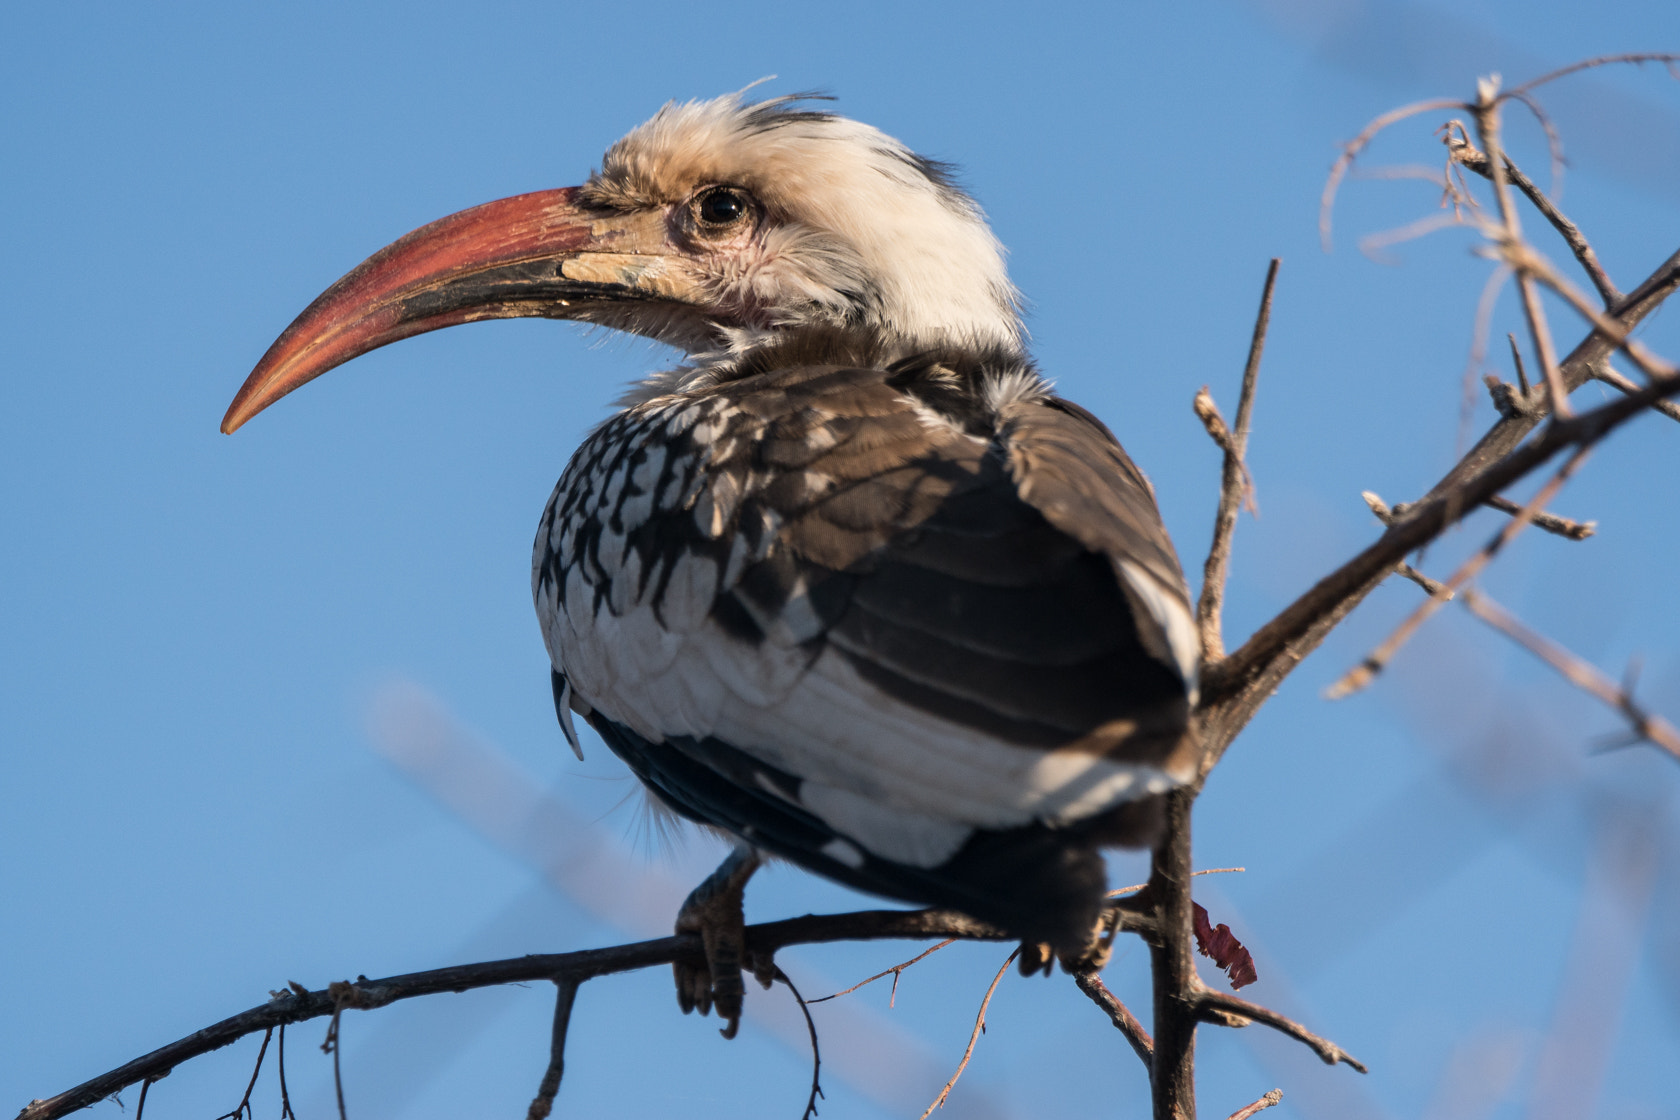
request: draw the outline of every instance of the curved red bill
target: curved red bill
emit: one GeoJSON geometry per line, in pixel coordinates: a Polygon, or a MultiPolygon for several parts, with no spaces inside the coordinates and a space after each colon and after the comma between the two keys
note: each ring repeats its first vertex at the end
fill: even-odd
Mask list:
{"type": "Polygon", "coordinates": [[[350,359],[397,340],[474,319],[537,314],[528,303],[520,304],[462,282],[514,266],[605,246],[595,228],[602,214],[579,207],[576,187],[520,195],[467,209],[417,229],[373,255],[325,291],[278,337],[243,384],[224,417],[220,430],[230,434],[277,399],[350,359]],[[466,293],[457,298],[426,298],[452,290],[466,293]]]}

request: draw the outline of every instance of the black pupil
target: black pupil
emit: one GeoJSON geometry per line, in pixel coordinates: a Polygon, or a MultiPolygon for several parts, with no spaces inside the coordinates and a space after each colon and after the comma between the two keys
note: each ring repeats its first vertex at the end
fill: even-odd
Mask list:
{"type": "Polygon", "coordinates": [[[739,219],[745,211],[745,202],[736,192],[725,190],[709,193],[701,200],[699,209],[702,220],[712,224],[729,224],[739,219]]]}

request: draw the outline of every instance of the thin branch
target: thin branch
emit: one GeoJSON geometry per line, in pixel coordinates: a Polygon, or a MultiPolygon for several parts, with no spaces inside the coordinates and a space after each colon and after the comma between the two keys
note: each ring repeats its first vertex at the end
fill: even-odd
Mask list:
{"type": "Polygon", "coordinates": [[[820,1085],[820,1070],[821,1062],[817,1031],[807,1003],[791,980],[781,968],[773,965],[773,979],[782,982],[794,997],[806,1021],[812,1051],[813,1065],[813,1075],[811,1088],[801,1120],[809,1120],[817,1114],[817,1097],[825,1097],[820,1085]]]}
{"type": "Polygon", "coordinates": [[[1498,242],[1506,260],[1515,270],[1517,284],[1532,343],[1551,395],[1551,405],[1554,416],[1561,418],[1569,416],[1568,390],[1559,372],[1554,345],[1541,304],[1524,260],[1513,259],[1515,248],[1522,244],[1520,221],[1507,189],[1506,162],[1501,148],[1499,83],[1497,76],[1478,80],[1478,98],[1472,108],[1479,136],[1491,169],[1491,181],[1504,233],[1498,242]]]}
{"type": "Polygon", "coordinates": [[[1454,591],[1445,584],[1431,578],[1402,560],[1396,567],[1396,573],[1416,584],[1432,596],[1438,596],[1450,601],[1455,597],[1454,591]]]}
{"type": "Polygon", "coordinates": [[[1676,367],[1653,354],[1640,343],[1631,338],[1631,330],[1608,318],[1577,288],[1558,273],[1544,257],[1527,244],[1507,247],[1507,256],[1520,273],[1530,275],[1560,296],[1599,330],[1614,340],[1618,348],[1649,378],[1668,376],[1676,372],[1676,367]]]}
{"type": "MultiPolygon", "coordinates": [[[[1590,376],[1594,379],[1611,386],[1624,394],[1638,391],[1638,385],[1609,366],[1608,362],[1602,362],[1595,365],[1590,371],[1590,376]]],[[[1665,400],[1658,400],[1651,405],[1652,409],[1676,421],[1680,421],[1680,407],[1673,402],[1665,400]]]]}
{"type": "Polygon", "coordinates": [[[289,1098],[289,1092],[285,1068],[285,1036],[286,1024],[281,1022],[278,1026],[279,1034],[277,1056],[279,1085],[282,1105],[281,1120],[296,1120],[289,1098]]]}
{"type": "Polygon", "coordinates": [[[336,981],[329,985],[328,994],[333,1003],[328,1031],[321,1047],[323,1052],[331,1054],[333,1059],[333,1072],[339,1120],[347,1120],[341,1073],[339,1029],[343,1010],[354,998],[354,986],[342,981],[336,981]]]}
{"type": "Polygon", "coordinates": [[[1234,995],[1202,986],[1196,996],[1197,1013],[1206,1022],[1221,1023],[1224,1016],[1232,1016],[1269,1026],[1307,1045],[1328,1065],[1344,1063],[1361,1073],[1368,1073],[1367,1067],[1336,1044],[1313,1033],[1300,1024],[1264,1006],[1234,995]]]}
{"type": "Polygon", "coordinates": [[[149,1077],[142,1083],[141,1090],[137,1106],[136,1116],[135,1120],[143,1120],[143,1114],[150,1086],[159,1078],[149,1077]]]}
{"type": "MultiPolygon", "coordinates": [[[[1544,511],[1536,511],[1530,521],[1536,528],[1577,541],[1591,537],[1596,531],[1597,521],[1579,522],[1544,511]]],[[[1379,520],[1386,525],[1394,524],[1414,507],[1402,503],[1391,510],[1375,492],[1363,491],[1361,496],[1379,520]]],[[[1481,505],[1512,515],[1518,514],[1523,507],[1499,495],[1493,495],[1483,500],[1481,505]]],[[[1406,564],[1396,566],[1397,573],[1413,578],[1404,569],[1406,564]]]]}
{"type": "Polygon", "coordinates": [[[563,976],[555,981],[557,988],[556,1003],[552,1021],[550,1059],[537,1093],[528,1109],[527,1120],[545,1120],[550,1114],[564,1073],[564,1053],[570,1018],[581,981],[569,976],[563,976]]]}
{"type": "MultiPolygon", "coordinates": [[[[572,978],[577,981],[685,960],[704,961],[703,945],[698,935],[681,935],[612,947],[555,954],[535,954],[504,960],[456,966],[374,980],[335,983],[326,990],[291,989],[274,995],[269,1001],[204,1028],[53,1097],[33,1101],[20,1112],[17,1120],[53,1120],[94,1104],[131,1085],[158,1078],[177,1065],[274,1026],[333,1016],[348,1008],[367,1010],[410,998],[515,983],[572,978]]],[[[879,910],[808,916],[746,927],[748,952],[767,956],[788,945],[862,940],[956,938],[979,941],[1015,941],[1011,933],[954,911],[929,909],[912,911],[879,910]]],[[[1139,917],[1122,911],[1122,929],[1139,930],[1145,925],[1139,917]]]]}
{"type": "Polygon", "coordinates": [[[1232,1114],[1227,1120],[1247,1120],[1262,1111],[1281,1103],[1283,1096],[1281,1089],[1274,1088],[1256,1101],[1232,1114]]]}
{"type": "MultiPolygon", "coordinates": [[[[1540,510],[1533,515],[1531,521],[1535,528],[1575,541],[1581,541],[1593,536],[1596,530],[1597,521],[1579,522],[1540,510]]],[[[1483,504],[1491,508],[1513,515],[1518,514],[1522,507],[1508,499],[1496,495],[1485,500],[1483,504]]]]}
{"type": "Polygon", "coordinates": [[[250,1098],[261,1072],[267,1050],[273,1034],[273,1028],[269,1028],[264,1035],[252,1073],[241,1100],[234,1110],[220,1116],[215,1120],[240,1120],[248,1114],[254,1116],[250,1104],[250,1098]]]}
{"type": "MultiPolygon", "coordinates": [[[[1205,563],[1197,616],[1204,661],[1217,660],[1224,652],[1221,630],[1222,605],[1230,561],[1231,541],[1240,505],[1246,493],[1251,499],[1252,487],[1245,460],[1258,374],[1268,329],[1280,260],[1274,257],[1269,264],[1244,371],[1234,429],[1222,444],[1225,453],[1221,489],[1212,543],[1205,563]]],[[[1199,407],[1205,397],[1210,415],[1217,420],[1218,416],[1205,387],[1197,399],[1199,407]]],[[[1210,416],[1200,407],[1196,408],[1206,424],[1210,416]]]]}
{"type": "Polygon", "coordinates": [[[1526,626],[1507,610],[1480,592],[1467,588],[1462,598],[1463,605],[1480,619],[1502,632],[1552,667],[1568,681],[1615,709],[1628,720],[1637,739],[1652,743],[1680,760],[1680,730],[1663,718],[1648,711],[1636,701],[1630,685],[1619,685],[1591,664],[1560,645],[1526,626]]]}
{"type": "MultiPolygon", "coordinates": [[[[1508,181],[1520,191],[1561,236],[1602,297],[1606,308],[1613,308],[1623,297],[1604,269],[1593,248],[1577,226],[1556,205],[1511,159],[1509,154],[1503,154],[1504,173],[1508,181]]],[[[1487,156],[1465,137],[1448,131],[1446,142],[1450,160],[1491,181],[1494,175],[1487,156]]]]}
{"type": "Polygon", "coordinates": [[[1332,249],[1331,221],[1336,195],[1340,185],[1357,157],[1377,134],[1393,124],[1420,114],[1442,109],[1470,109],[1461,100],[1448,98],[1439,98],[1418,102],[1389,111],[1372,120],[1353,140],[1344,145],[1328,177],[1321,197],[1320,220],[1321,242],[1326,253],[1332,249]]]}
{"type": "Polygon", "coordinates": [[[806,1001],[812,1004],[831,1000],[851,993],[877,980],[890,975],[894,977],[889,1007],[894,1006],[899,978],[903,971],[917,963],[933,953],[954,943],[955,938],[947,938],[910,959],[867,978],[839,992],[806,1001]]]}
{"type": "Polygon", "coordinates": [[[1662,52],[1638,52],[1599,56],[1572,64],[1550,72],[1514,88],[1503,94],[1507,98],[1514,98],[1558,79],[1587,69],[1616,64],[1642,64],[1648,62],[1664,62],[1674,72],[1673,64],[1680,60],[1680,53],[1662,52]]]}
{"type": "Polygon", "coordinates": [[[1073,976],[1075,984],[1101,1009],[1107,1014],[1113,1024],[1122,1034],[1147,1070],[1151,1069],[1154,1044],[1149,1033],[1122,1002],[1106,986],[1097,972],[1079,972],[1073,976]]]}
{"type": "MultiPolygon", "coordinates": [[[[1446,583],[1445,589],[1456,591],[1483,569],[1532,519],[1542,506],[1551,499],[1584,460],[1592,445],[1583,443],[1530,501],[1516,513],[1484,547],[1465,561],[1446,583]]],[[[1417,607],[1380,646],[1326,690],[1326,699],[1340,699],[1367,686],[1420,626],[1448,599],[1438,592],[1417,607]]]]}
{"type": "Polygon", "coordinates": [[[1508,331],[1507,336],[1512,355],[1514,368],[1520,390],[1525,397],[1531,392],[1531,388],[1526,371],[1520,348],[1514,334],[1508,331]]]}
{"type": "MultiPolygon", "coordinates": [[[[1288,675],[1409,553],[1428,544],[1480,502],[1515,483],[1567,447],[1597,439],[1652,404],[1680,392],[1680,378],[1660,378],[1623,398],[1549,427],[1537,437],[1524,442],[1538,422],[1538,415],[1505,417],[1495,424],[1411,509],[1406,519],[1311,587],[1220,662],[1203,671],[1199,711],[1204,741],[1204,773],[1215,764],[1235,737],[1288,675]]],[[[1673,253],[1615,309],[1614,320],[1623,333],[1648,316],[1680,286],[1680,252],[1673,253]]],[[[1595,328],[1560,366],[1566,385],[1581,385],[1618,344],[1595,328]]]]}
{"type": "Polygon", "coordinates": [[[986,992],[981,1004],[963,1056],[951,1078],[947,1081],[936,1098],[920,1116],[917,1120],[926,1120],[936,1110],[943,1107],[951,1090],[964,1071],[971,1058],[979,1036],[984,1030],[986,1012],[990,1001],[1006,972],[1021,951],[1017,949],[1008,956],[986,992]]]}

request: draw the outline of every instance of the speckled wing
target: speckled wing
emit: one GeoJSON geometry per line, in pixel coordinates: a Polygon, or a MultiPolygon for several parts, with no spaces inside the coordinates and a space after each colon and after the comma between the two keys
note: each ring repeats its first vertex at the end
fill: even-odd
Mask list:
{"type": "Polygon", "coordinates": [[[1186,729],[1196,661],[1187,592],[1146,483],[1105,429],[1080,409],[1040,393],[1020,394],[978,419],[949,417],[881,369],[810,367],[754,375],[701,392],[650,401],[609,420],[579,451],[552,498],[538,537],[533,590],[561,690],[667,804],[867,890],[984,910],[927,882],[969,863],[990,869],[963,889],[983,892],[1011,859],[1060,860],[1068,836],[1190,776],[1186,729]]]}

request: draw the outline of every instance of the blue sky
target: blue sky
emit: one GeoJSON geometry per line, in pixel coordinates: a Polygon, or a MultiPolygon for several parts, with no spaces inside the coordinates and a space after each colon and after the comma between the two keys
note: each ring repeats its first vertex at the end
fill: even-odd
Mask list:
{"type": "MultiPolygon", "coordinates": [[[[50,6],[10,10],[0,52],[0,252],[0,520],[0,790],[0,1110],[52,1093],[264,998],[270,988],[607,943],[660,928],[666,895],[696,880],[716,852],[698,841],[669,852],[644,834],[624,770],[595,740],[576,763],[555,726],[527,585],[531,533],[565,458],[625,382],[670,355],[551,322],[517,320],[430,335],[379,351],[311,385],[229,439],[215,430],[229,398],[270,341],[316,293],[369,253],[422,222],[494,197],[581,181],[606,145],[670,98],[708,97],[775,73],[765,93],[815,89],[930,156],[955,161],[1007,246],[1045,372],[1113,427],[1152,478],[1188,569],[1200,568],[1219,465],[1189,406],[1204,383],[1229,411],[1267,259],[1285,259],[1251,452],[1262,518],[1241,523],[1227,627],[1239,638],[1377,532],[1358,492],[1414,498],[1452,461],[1475,300],[1487,269],[1455,232],[1368,260],[1357,238],[1435,212],[1430,186],[1358,179],[1344,188],[1335,253],[1320,252],[1315,207],[1335,146],[1388,106],[1615,50],[1680,49],[1680,11],[1668,0],[1606,4],[1234,0],[1206,5],[853,6],[525,5],[50,6]]],[[[1262,980],[1246,993],[1294,1012],[1371,1064],[1363,1080],[1259,1030],[1201,1034],[1202,1108],[1219,1117],[1280,1085],[1280,1117],[1678,1116],[1671,1078],[1680,1035],[1680,767],[1645,750],[1592,754],[1615,720],[1456,609],[1443,612],[1367,694],[1331,705],[1318,694],[1417,601],[1405,584],[1383,588],[1287,685],[1217,771],[1199,809],[1196,862],[1249,870],[1203,880],[1198,896],[1256,950],[1262,980]]],[[[1680,545],[1680,429],[1653,416],[1599,452],[1555,506],[1601,526],[1584,544],[1527,533],[1484,581],[1490,594],[1613,673],[1637,655],[1652,706],[1680,715],[1680,616],[1670,568],[1680,545]]],[[[592,982],[579,999],[560,1111],[574,1115],[795,1116],[809,1076],[806,1054],[786,1042],[785,993],[749,993],[756,1016],[733,1044],[676,1011],[666,976],[653,973],[592,982]]],[[[345,1020],[345,1076],[352,1117],[519,1115],[543,1071],[550,992],[512,989],[432,1000],[345,1020]]],[[[1547,93],[1572,158],[1563,201],[1627,288],[1680,245],[1680,83],[1650,69],[1588,76],[1547,93]]],[[[1140,1115],[1146,1083],[1132,1055],[1069,983],[1005,979],[950,1116],[1140,1115]]],[[[908,972],[892,1009],[876,987],[824,1006],[826,1118],[914,1115],[955,1063],[1001,950],[960,946],[908,972]]],[[[255,1043],[184,1066],[151,1092],[148,1116],[216,1115],[236,1103],[255,1043]]],[[[791,952],[783,963],[808,994],[845,986],[916,951],[891,944],[791,952]]],[[[748,914],[759,919],[862,904],[842,890],[781,868],[755,882],[748,914]]],[[[330,1073],[313,1024],[292,1033],[287,1070],[304,1120],[330,1114],[330,1073]]],[[[1372,162],[1438,163],[1428,117],[1382,140],[1372,162]]],[[[1108,982],[1140,1012],[1147,1007],[1144,951],[1120,951],[1108,982]]],[[[1497,524],[1486,513],[1425,558],[1442,575],[1497,524]]],[[[1513,151],[1538,174],[1545,162],[1537,128],[1512,122],[1513,151]]],[[[1680,354],[1672,308],[1644,336],[1680,354]]],[[[1497,308],[1496,337],[1518,326],[1508,295],[1497,308]]],[[[257,1113],[279,1113],[266,1076],[257,1113]]],[[[1578,326],[1554,308],[1565,347],[1578,326]]]]}

